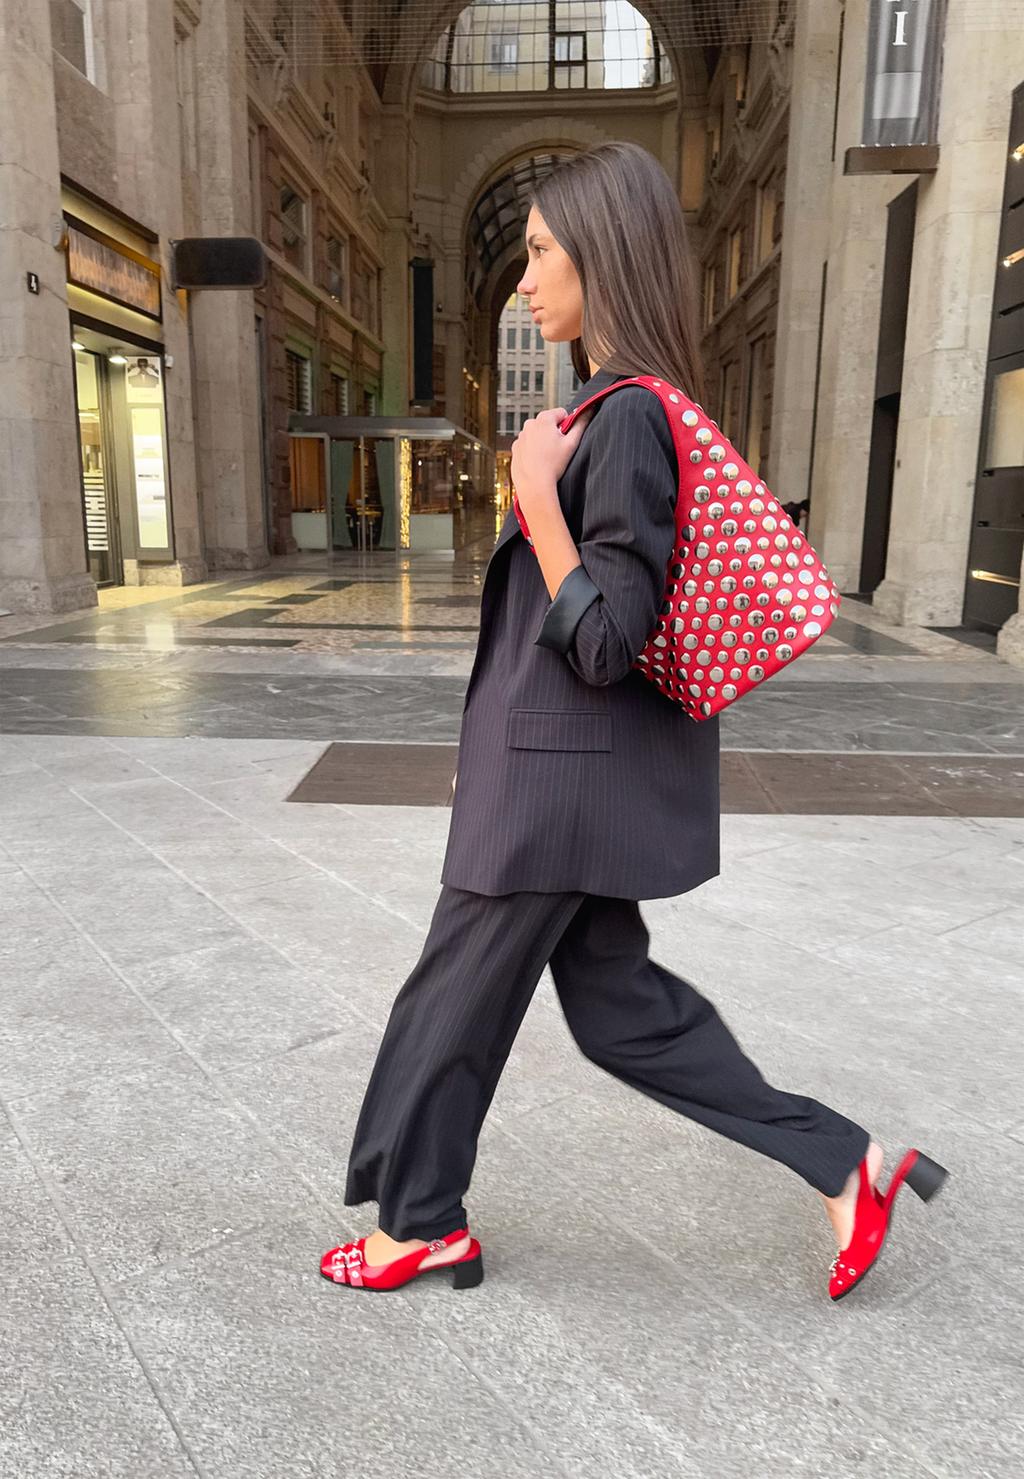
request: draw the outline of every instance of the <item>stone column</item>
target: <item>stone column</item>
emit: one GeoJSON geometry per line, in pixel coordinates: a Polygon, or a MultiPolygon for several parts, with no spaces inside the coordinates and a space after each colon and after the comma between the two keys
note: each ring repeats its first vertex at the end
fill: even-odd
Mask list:
{"type": "MultiPolygon", "coordinates": [[[[268,533],[265,527],[259,377],[254,306],[252,291],[204,290],[188,295],[188,310],[194,350],[196,400],[197,458],[207,562],[216,571],[260,569],[269,563],[268,533]]],[[[249,171],[248,118],[242,0],[204,0],[197,58],[197,93],[200,215],[204,236],[253,235],[249,171]]]]}
{"type": "Polygon", "coordinates": [[[464,254],[460,245],[445,247],[445,255],[442,265],[444,288],[443,298],[445,313],[442,322],[445,331],[445,417],[457,425],[464,423],[464,404],[465,378],[462,373],[466,342],[466,330],[464,312],[466,298],[464,254]]]}
{"type": "Polygon", "coordinates": [[[886,578],[875,594],[874,607],[896,623],[956,626],[962,617],[1004,177],[1007,121],[1011,94],[1024,66],[1024,44],[1009,17],[1003,30],[972,28],[972,9],[951,5],[947,12],[939,135],[940,161],[937,173],[920,179],[916,223],[886,578]]]}
{"type": "MultiPolygon", "coordinates": [[[[184,211],[177,97],[174,11],[161,0],[133,0],[130,5],[102,7],[107,48],[107,69],[114,106],[113,160],[115,199],[121,208],[159,233],[159,245],[154,248],[169,282],[171,238],[183,235],[184,211]]],[[[207,567],[203,555],[197,483],[194,426],[195,390],[189,370],[189,334],[184,297],[164,288],[163,299],[164,347],[175,363],[165,380],[165,404],[175,559],[171,564],[125,560],[125,583],[179,586],[207,579],[207,567]]]]}
{"type": "MultiPolygon", "coordinates": [[[[850,0],[846,7],[835,150],[832,172],[828,266],[812,482],[809,536],[841,590],[858,590],[860,576],[888,202],[910,183],[906,176],[843,176],[846,148],[860,143],[867,50],[868,0],[850,0]]],[[[782,255],[796,258],[789,266],[798,276],[802,269],[802,239],[791,227],[787,202],[782,255]]],[[[820,294],[820,258],[810,271],[809,293],[820,294]]],[[[792,489],[773,473],[776,489],[790,497],[792,489]]],[[[815,351],[805,338],[813,377],[815,351]]],[[[773,460],[779,440],[772,425],[773,460]]],[[[790,354],[787,373],[796,378],[790,354]]],[[[810,0],[813,12],[827,7],[810,0]]],[[[826,124],[829,148],[831,144],[831,123],[826,124]]]]}
{"type": "Polygon", "coordinates": [[[96,606],[98,593],[87,567],[82,505],[80,460],[73,409],[75,401],[63,254],[54,248],[62,222],[49,6],[16,0],[0,0],[0,391],[0,607],[21,612],[60,613],[96,606]],[[38,274],[39,295],[28,292],[27,273],[38,274]]]}
{"type": "Polygon", "coordinates": [[[808,491],[823,264],[829,251],[832,176],[831,141],[838,54],[840,8],[814,0],[798,0],[794,34],[785,185],[783,247],[780,268],[771,433],[770,485],[786,501],[800,501],[808,491]]]}
{"type": "MultiPolygon", "coordinates": [[[[376,174],[378,198],[389,222],[384,237],[385,264],[382,273],[381,300],[381,333],[386,347],[383,358],[380,414],[405,416],[409,413],[412,355],[411,277],[412,145],[409,121],[403,104],[388,104],[382,110],[376,174]]],[[[434,280],[436,285],[439,264],[435,264],[434,280]]]]}

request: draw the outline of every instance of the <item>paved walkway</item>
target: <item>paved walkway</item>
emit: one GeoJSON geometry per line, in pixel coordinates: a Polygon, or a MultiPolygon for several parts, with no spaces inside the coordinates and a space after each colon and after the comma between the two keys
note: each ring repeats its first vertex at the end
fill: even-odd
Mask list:
{"type": "MultiPolygon", "coordinates": [[[[545,972],[487,1119],[468,1205],[485,1253],[485,1284],[463,1295],[436,1281],[377,1300],[327,1286],[315,1273],[320,1250],[372,1227],[375,1208],[342,1207],[344,1168],[359,1101],[393,997],[418,956],[434,905],[449,816],[444,805],[304,805],[284,800],[334,739],[454,744],[472,652],[479,569],[325,571],[300,565],[178,596],[113,592],[100,612],[60,623],[0,622],[0,1476],[439,1479],[630,1479],[822,1476],[1009,1476],[1020,1468],[1024,1298],[1014,1284],[1023,1183],[1024,819],[1001,815],[991,794],[981,815],[727,814],[721,877],[687,896],[643,903],[654,955],[710,994],[771,1082],[825,1099],[869,1126],[893,1159],[917,1143],[951,1169],[951,1184],[929,1208],[906,1195],[884,1261],[856,1296],[833,1308],[824,1292],[833,1243],[816,1197],[787,1171],[697,1127],[603,1074],[575,1050],[545,972]],[[220,616],[255,610],[260,623],[210,627],[220,616]]],[[[991,756],[1024,759],[1024,676],[959,635],[886,628],[868,605],[848,600],[836,635],[722,729],[736,755],[770,752],[947,756],[951,771],[991,756]]]]}

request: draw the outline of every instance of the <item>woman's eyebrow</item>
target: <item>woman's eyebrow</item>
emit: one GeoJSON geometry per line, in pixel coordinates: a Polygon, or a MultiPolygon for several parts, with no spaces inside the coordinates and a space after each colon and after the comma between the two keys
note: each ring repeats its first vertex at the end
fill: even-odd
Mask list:
{"type": "Polygon", "coordinates": [[[542,233],[533,233],[533,235],[527,238],[527,246],[535,245],[538,240],[546,240],[542,233]]]}

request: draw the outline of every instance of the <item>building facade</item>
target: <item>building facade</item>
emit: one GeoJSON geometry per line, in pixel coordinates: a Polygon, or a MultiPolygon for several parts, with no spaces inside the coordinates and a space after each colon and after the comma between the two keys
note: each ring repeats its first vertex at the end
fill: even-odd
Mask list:
{"type": "Polygon", "coordinates": [[[544,346],[516,292],[531,188],[563,157],[609,138],[632,138],[656,154],[677,186],[701,263],[708,408],[787,504],[795,505],[844,592],[862,594],[895,621],[995,631],[1002,656],[1024,664],[1020,558],[1024,552],[1024,310],[1023,5],[1013,0],[896,10],[875,0],[751,0],[730,10],[695,0],[666,19],[625,6],[478,3],[401,20],[348,0],[56,0],[37,6],[1,0],[0,97],[6,147],[0,155],[6,332],[1,346],[0,607],[47,612],[85,608],[107,583],[192,583],[220,571],[261,569],[272,556],[316,548],[329,500],[349,506],[357,474],[296,436],[293,416],[447,417],[474,448],[497,452],[496,503],[507,497],[507,449],[526,416],[566,401],[576,387],[565,346],[544,346]],[[924,152],[866,157],[863,132],[879,37],[916,44],[913,27],[924,14],[940,52],[933,129],[924,152]],[[267,284],[256,292],[176,292],[171,277],[172,243],[185,236],[253,236],[265,244],[267,284]]]}

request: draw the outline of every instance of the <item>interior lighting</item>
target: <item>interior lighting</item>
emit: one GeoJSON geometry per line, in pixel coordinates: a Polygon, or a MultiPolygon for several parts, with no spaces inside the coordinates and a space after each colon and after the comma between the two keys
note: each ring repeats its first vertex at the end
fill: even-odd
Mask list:
{"type": "Polygon", "coordinates": [[[1018,162],[1024,161],[1024,141],[1012,151],[1010,156],[1013,161],[1018,162]]]}
{"type": "Polygon", "coordinates": [[[992,583],[996,583],[1015,587],[1020,584],[1017,580],[989,571],[975,569],[971,571],[971,576],[976,579],[992,583]]]}
{"type": "Polygon", "coordinates": [[[128,362],[126,357],[116,346],[112,346],[108,352],[108,360],[110,364],[119,365],[126,365],[128,362]]]}
{"type": "Polygon", "coordinates": [[[1004,267],[1008,267],[1023,259],[1024,259],[1024,247],[1010,254],[1003,259],[1003,263],[1004,267]]]}
{"type": "Polygon", "coordinates": [[[85,345],[76,339],[72,340],[72,349],[77,352],[85,352],[85,345]]]}

